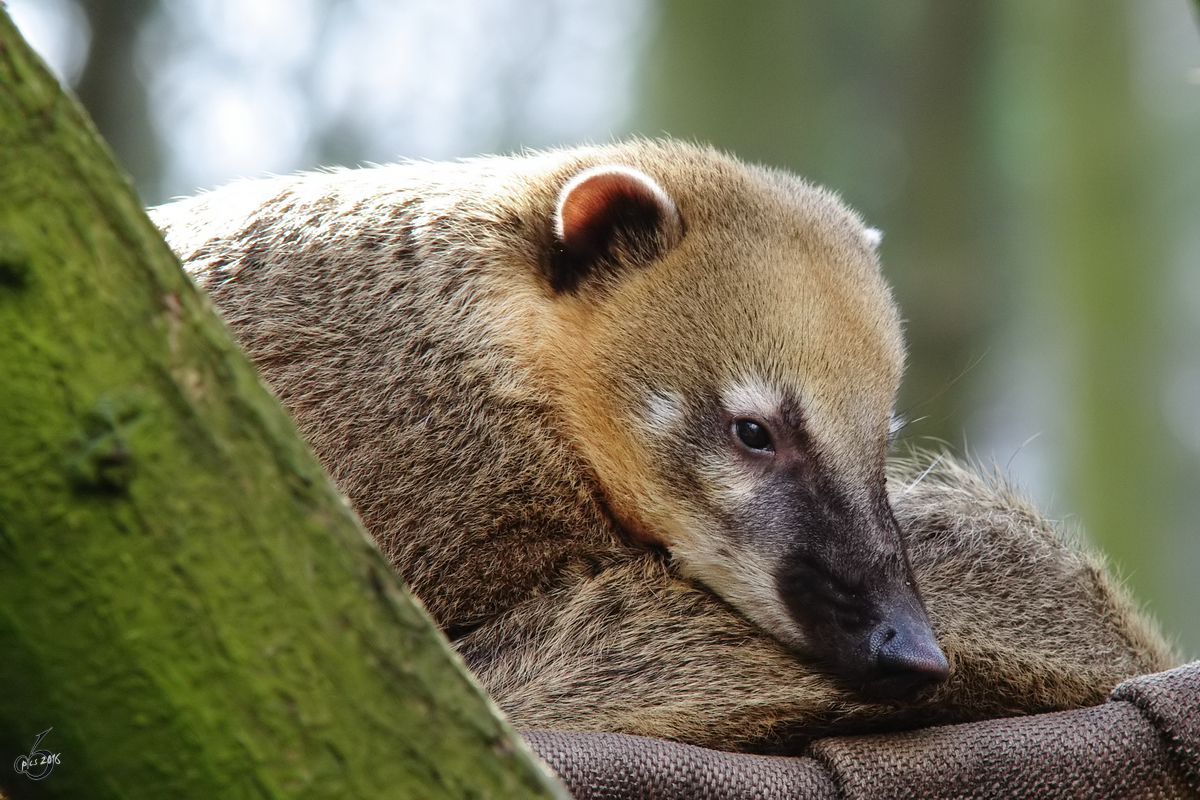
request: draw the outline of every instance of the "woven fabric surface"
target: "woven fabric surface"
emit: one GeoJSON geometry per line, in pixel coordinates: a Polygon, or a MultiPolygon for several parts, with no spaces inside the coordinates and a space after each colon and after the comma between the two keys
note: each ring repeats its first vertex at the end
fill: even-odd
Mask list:
{"type": "Polygon", "coordinates": [[[578,800],[761,800],[767,798],[794,798],[798,800],[837,800],[837,789],[825,770],[812,759],[746,755],[720,752],[661,740],[621,734],[542,731],[523,733],[527,741],[560,776],[578,800]]]}
{"type": "Polygon", "coordinates": [[[725,753],[676,743],[619,734],[545,731],[524,734],[532,746],[561,776],[578,800],[762,799],[821,800],[828,798],[1119,798],[1200,798],[1200,662],[1120,684],[1106,704],[1081,710],[943,726],[885,735],[830,737],[813,742],[804,757],[786,758],[725,753]]]}
{"type": "Polygon", "coordinates": [[[815,741],[809,751],[835,775],[847,800],[859,798],[979,798],[1191,798],[1181,774],[1161,747],[1156,730],[1131,704],[1112,702],[1090,709],[932,728],[884,736],[838,737],[815,741]]]}
{"type": "Polygon", "coordinates": [[[1151,720],[1164,739],[1166,746],[1187,775],[1189,781],[1200,797],[1200,661],[1175,670],[1128,681],[1118,686],[1112,694],[1112,699],[1131,702],[1147,719],[1151,720]]]}

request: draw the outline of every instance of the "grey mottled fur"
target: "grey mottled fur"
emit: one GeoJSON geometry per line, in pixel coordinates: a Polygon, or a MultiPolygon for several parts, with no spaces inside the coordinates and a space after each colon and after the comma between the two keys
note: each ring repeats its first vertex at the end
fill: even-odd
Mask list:
{"type": "MultiPolygon", "coordinates": [[[[623,550],[594,499],[596,489],[560,436],[546,402],[523,388],[532,384],[477,309],[494,290],[478,266],[477,250],[510,250],[550,231],[530,231],[518,212],[494,205],[485,193],[463,191],[509,165],[498,160],[469,165],[413,165],[379,168],[364,187],[361,172],[343,172],[239,184],[159,209],[156,216],[170,243],[211,298],[372,534],[441,626],[469,626],[555,585],[593,560],[623,550]]],[[[554,194],[547,188],[543,202],[549,206],[554,194]]]]}

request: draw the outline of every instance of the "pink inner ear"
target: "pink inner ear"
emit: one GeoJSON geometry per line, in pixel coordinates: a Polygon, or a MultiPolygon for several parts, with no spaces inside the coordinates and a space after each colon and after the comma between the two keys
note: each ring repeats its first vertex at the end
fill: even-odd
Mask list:
{"type": "Polygon", "coordinates": [[[617,167],[610,167],[591,172],[585,172],[565,188],[557,213],[557,232],[565,248],[570,252],[581,254],[589,252],[601,246],[611,231],[620,224],[623,216],[640,213],[653,215],[660,220],[672,219],[677,213],[673,204],[663,191],[648,178],[630,170],[617,167]]]}

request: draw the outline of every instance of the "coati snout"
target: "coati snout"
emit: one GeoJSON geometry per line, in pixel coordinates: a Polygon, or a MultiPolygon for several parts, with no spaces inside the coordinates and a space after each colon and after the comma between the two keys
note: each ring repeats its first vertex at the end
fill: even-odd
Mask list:
{"type": "MultiPolygon", "coordinates": [[[[949,673],[948,662],[939,648],[924,607],[914,589],[910,570],[906,562],[880,551],[878,560],[859,562],[857,553],[848,558],[852,563],[833,569],[806,554],[786,560],[779,574],[778,589],[788,609],[807,635],[796,648],[846,685],[876,697],[901,696],[918,687],[945,679],[949,673]]],[[[814,538],[828,536],[844,539],[832,548],[828,561],[837,560],[839,550],[854,552],[856,542],[867,542],[880,535],[879,531],[866,531],[861,535],[843,535],[846,528],[836,523],[828,527],[817,524],[806,530],[817,531],[814,538]]]]}
{"type": "Polygon", "coordinates": [[[664,188],[646,173],[625,165],[599,165],[572,177],[560,192],[554,220],[557,250],[548,270],[557,313],[557,370],[566,375],[563,408],[617,519],[635,538],[667,548],[685,573],[703,582],[786,644],[860,689],[892,695],[948,676],[949,668],[924,610],[887,497],[884,461],[902,355],[896,312],[876,264],[872,238],[854,215],[825,193],[775,172],[742,177],[724,189],[728,207],[712,208],[694,186],[664,188]]]}

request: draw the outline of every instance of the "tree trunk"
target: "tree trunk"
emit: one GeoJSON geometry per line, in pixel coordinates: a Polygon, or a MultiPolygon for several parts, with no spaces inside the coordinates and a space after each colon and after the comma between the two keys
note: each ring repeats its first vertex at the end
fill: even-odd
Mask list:
{"type": "Polygon", "coordinates": [[[148,89],[138,62],[140,58],[138,40],[144,35],[145,23],[158,9],[158,0],[78,0],[86,15],[92,36],[86,64],[75,89],[79,100],[119,161],[131,175],[139,196],[145,204],[153,205],[165,201],[161,177],[162,167],[161,145],[152,125],[148,89]]]}
{"type": "Polygon", "coordinates": [[[497,714],[384,561],[212,311],[179,267],[91,126],[0,12],[0,688],[0,790],[12,797],[562,797],[562,790],[497,714]],[[37,748],[61,755],[49,775],[37,782],[9,767],[48,729],[37,748]]]}

